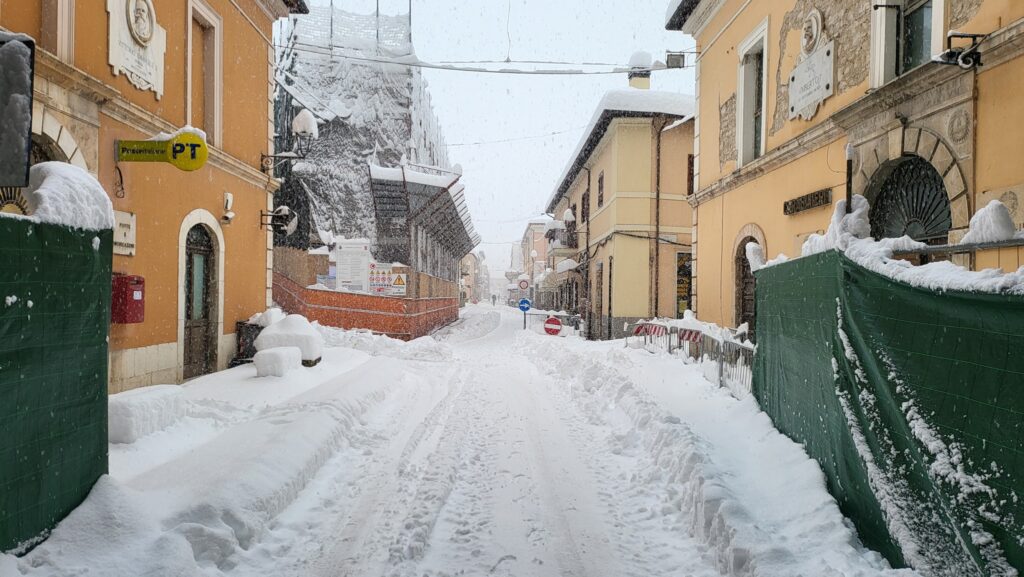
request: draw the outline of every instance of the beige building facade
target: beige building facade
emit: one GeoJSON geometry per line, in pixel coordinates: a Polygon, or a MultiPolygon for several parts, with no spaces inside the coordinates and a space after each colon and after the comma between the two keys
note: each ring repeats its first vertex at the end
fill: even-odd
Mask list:
{"type": "Polygon", "coordinates": [[[687,183],[693,144],[692,100],[685,96],[649,91],[649,77],[633,75],[630,90],[610,92],[603,100],[546,209],[564,222],[564,230],[557,231],[550,258],[560,286],[564,307],[586,319],[589,338],[604,339],[623,337],[628,323],[655,316],[677,318],[689,305],[692,218],[687,196],[690,191],[687,183]]]}
{"type": "Polygon", "coordinates": [[[798,257],[806,236],[826,230],[835,203],[845,197],[847,144],[853,159],[852,193],[864,195],[871,203],[872,235],[878,238],[908,235],[944,251],[917,258],[948,258],[976,269],[995,267],[1013,271],[1024,262],[1017,246],[971,250],[950,248],[965,235],[972,215],[994,198],[1005,202],[1019,228],[1024,222],[1024,165],[1014,160],[1024,148],[1024,133],[1011,128],[1024,116],[1021,34],[1024,29],[1024,3],[1008,0],[776,0],[757,2],[738,0],[680,0],[666,26],[693,36],[697,44],[697,107],[694,183],[695,310],[702,319],[730,326],[754,320],[753,278],[743,252],[748,241],[760,244],[769,258],[781,253],[798,257]],[[948,39],[950,31],[966,37],[948,39]],[[981,67],[970,60],[980,54],[981,67]]]}
{"type": "MultiPolygon", "coordinates": [[[[33,122],[34,161],[67,161],[95,175],[110,195],[117,218],[113,267],[116,274],[142,279],[136,294],[144,302],[142,318],[110,326],[110,392],[148,385],[174,383],[225,367],[235,354],[235,324],[270,305],[272,281],[272,236],[261,223],[261,212],[270,209],[278,183],[260,170],[262,154],[273,152],[272,98],[274,78],[273,23],[291,12],[305,10],[304,0],[184,0],[169,2],[162,0],[0,0],[0,28],[29,35],[37,41],[33,122]],[[196,172],[183,172],[168,164],[118,162],[115,152],[118,140],[143,140],[190,126],[206,131],[209,161],[196,172]]],[[[18,192],[6,190],[2,202],[16,206],[18,192]]]]}

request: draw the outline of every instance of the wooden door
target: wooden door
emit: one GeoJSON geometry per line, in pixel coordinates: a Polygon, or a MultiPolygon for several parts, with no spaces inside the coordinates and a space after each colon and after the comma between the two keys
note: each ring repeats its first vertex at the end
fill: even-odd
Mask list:
{"type": "Polygon", "coordinates": [[[185,293],[184,361],[183,378],[188,379],[213,372],[216,367],[216,319],[213,318],[216,288],[214,281],[215,259],[212,240],[204,225],[197,225],[189,231],[187,238],[186,256],[185,293]]]}

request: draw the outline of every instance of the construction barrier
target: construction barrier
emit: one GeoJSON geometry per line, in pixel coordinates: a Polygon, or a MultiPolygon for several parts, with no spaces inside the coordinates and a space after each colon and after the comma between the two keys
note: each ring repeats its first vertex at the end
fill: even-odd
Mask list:
{"type": "Polygon", "coordinates": [[[112,231],[84,231],[17,218],[0,218],[0,425],[0,551],[25,552],[86,498],[95,481],[107,471],[107,344],[111,296],[112,231]]]}
{"type": "Polygon", "coordinates": [[[830,490],[866,545],[882,553],[895,567],[911,566],[927,576],[1016,575],[1024,566],[1024,353],[1024,297],[924,290],[900,283],[861,267],[834,250],[763,269],[756,274],[758,349],[754,362],[754,395],[779,429],[799,443],[822,465],[830,490]]]}

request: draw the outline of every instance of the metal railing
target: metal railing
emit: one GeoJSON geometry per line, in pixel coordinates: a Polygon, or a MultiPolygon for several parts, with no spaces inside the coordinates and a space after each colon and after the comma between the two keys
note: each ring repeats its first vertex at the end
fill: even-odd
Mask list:
{"type": "Polygon", "coordinates": [[[633,325],[626,342],[640,340],[648,350],[661,350],[681,356],[688,364],[697,364],[707,380],[729,390],[735,397],[742,399],[752,395],[752,370],[755,348],[751,343],[722,339],[702,331],[684,330],[657,323],[641,322],[633,325]],[[699,337],[694,341],[684,337],[692,337],[694,332],[700,332],[699,337]],[[635,330],[644,325],[648,330],[635,330]],[[659,327],[653,330],[649,327],[659,327]]]}

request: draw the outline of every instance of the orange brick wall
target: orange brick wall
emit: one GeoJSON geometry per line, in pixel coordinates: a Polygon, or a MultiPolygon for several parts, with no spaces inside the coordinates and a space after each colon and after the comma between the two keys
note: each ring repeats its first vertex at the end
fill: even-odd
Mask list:
{"type": "Polygon", "coordinates": [[[458,298],[432,298],[410,299],[374,296],[340,292],[311,290],[301,286],[285,276],[274,272],[274,301],[290,314],[300,314],[323,325],[348,329],[367,329],[399,339],[410,340],[427,335],[437,329],[453,322],[458,318],[458,298]]]}

